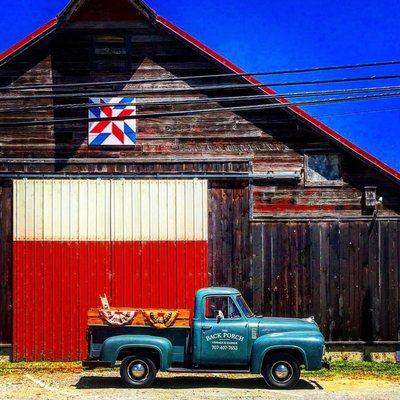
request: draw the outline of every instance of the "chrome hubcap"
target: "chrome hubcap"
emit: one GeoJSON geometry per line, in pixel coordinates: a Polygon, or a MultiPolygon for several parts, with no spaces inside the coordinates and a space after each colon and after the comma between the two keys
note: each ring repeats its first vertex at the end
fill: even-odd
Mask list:
{"type": "Polygon", "coordinates": [[[288,381],[292,377],[293,371],[289,363],[283,362],[278,362],[273,365],[272,370],[272,376],[274,380],[280,383],[283,383],[288,381]]]}
{"type": "Polygon", "coordinates": [[[144,378],[147,374],[147,370],[146,365],[139,361],[133,361],[129,367],[129,371],[132,378],[136,380],[140,380],[144,378]]]}

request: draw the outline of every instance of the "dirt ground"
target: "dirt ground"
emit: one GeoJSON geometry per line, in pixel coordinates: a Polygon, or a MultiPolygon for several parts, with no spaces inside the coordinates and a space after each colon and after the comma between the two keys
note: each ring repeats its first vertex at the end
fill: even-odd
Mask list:
{"type": "Polygon", "coordinates": [[[199,400],[206,399],[221,400],[248,399],[254,400],[261,399],[377,399],[400,399],[400,376],[359,374],[316,376],[305,374],[299,385],[295,390],[285,391],[278,391],[267,389],[262,378],[252,375],[201,374],[192,375],[188,374],[170,374],[160,373],[154,387],[150,389],[140,390],[128,389],[123,386],[119,378],[118,370],[82,371],[80,367],[74,365],[70,367],[32,368],[23,366],[17,370],[3,371],[0,375],[0,399],[105,399],[109,400],[120,399],[150,399],[154,400],[183,399],[199,400]]]}

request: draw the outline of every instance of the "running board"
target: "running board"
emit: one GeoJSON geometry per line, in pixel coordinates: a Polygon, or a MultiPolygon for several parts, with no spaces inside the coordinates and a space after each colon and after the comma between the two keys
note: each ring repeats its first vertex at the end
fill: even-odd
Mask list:
{"type": "Polygon", "coordinates": [[[170,368],[166,371],[174,373],[227,373],[232,374],[236,373],[241,374],[248,374],[252,372],[248,369],[244,370],[224,370],[218,369],[220,370],[210,369],[202,369],[194,368],[196,369],[184,368],[170,368]]]}

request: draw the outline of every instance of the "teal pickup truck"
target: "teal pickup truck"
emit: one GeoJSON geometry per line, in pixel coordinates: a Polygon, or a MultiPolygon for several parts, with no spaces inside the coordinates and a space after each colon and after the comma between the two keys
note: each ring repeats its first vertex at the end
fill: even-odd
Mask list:
{"type": "Polygon", "coordinates": [[[146,326],[117,327],[103,326],[89,328],[89,358],[83,362],[83,368],[90,369],[101,367],[115,367],[119,361],[122,381],[129,387],[138,388],[149,387],[154,381],[158,371],[181,372],[194,372],[245,373],[262,374],[268,386],[277,389],[286,389],[294,387],[299,382],[301,365],[307,370],[318,370],[329,365],[323,360],[325,346],[324,338],[313,319],[266,318],[254,315],[239,291],[231,288],[208,288],[197,291],[195,302],[195,312],[191,327],[171,327],[161,330],[146,326]]]}

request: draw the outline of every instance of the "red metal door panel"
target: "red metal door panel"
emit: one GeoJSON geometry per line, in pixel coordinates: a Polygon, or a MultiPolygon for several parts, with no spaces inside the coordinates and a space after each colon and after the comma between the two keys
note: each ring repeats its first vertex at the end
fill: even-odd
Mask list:
{"type": "Polygon", "coordinates": [[[106,293],[110,296],[110,242],[67,243],[63,242],[14,241],[14,309],[14,327],[13,356],[14,360],[78,360],[86,356],[87,352],[85,333],[86,329],[86,313],[88,308],[99,306],[99,293],[106,293]]]}
{"type": "Polygon", "coordinates": [[[207,285],[208,274],[206,265],[207,261],[207,242],[187,241],[159,241],[161,242],[153,241],[149,242],[112,242],[111,246],[112,262],[112,293],[111,298],[112,304],[118,307],[175,308],[193,308],[195,291],[207,285]]]}

